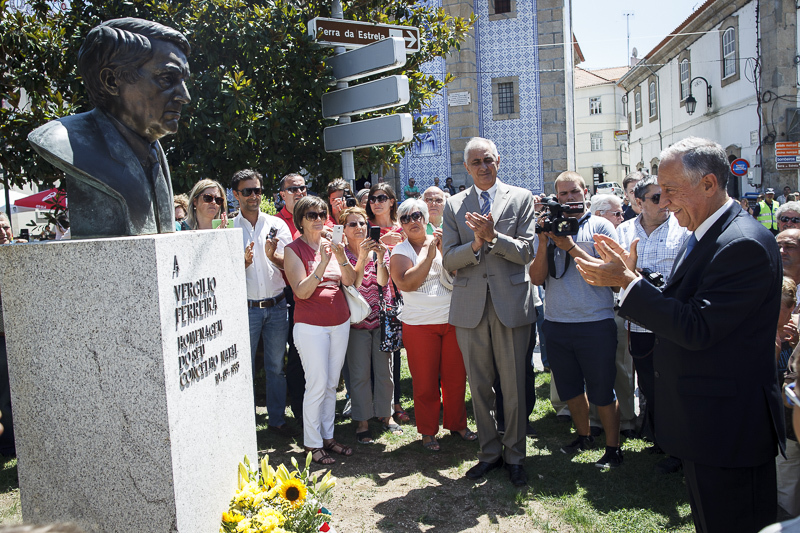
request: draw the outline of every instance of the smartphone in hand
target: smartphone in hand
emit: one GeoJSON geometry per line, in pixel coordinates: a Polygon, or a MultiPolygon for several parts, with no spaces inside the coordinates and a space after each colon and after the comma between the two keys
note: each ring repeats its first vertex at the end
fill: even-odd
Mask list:
{"type": "Polygon", "coordinates": [[[333,244],[340,244],[342,240],[343,234],[343,225],[333,225],[332,239],[331,240],[333,244]]]}
{"type": "Polygon", "coordinates": [[[371,226],[369,230],[369,238],[376,242],[376,243],[379,242],[380,236],[381,231],[380,233],[381,228],[377,226],[371,226]]]}

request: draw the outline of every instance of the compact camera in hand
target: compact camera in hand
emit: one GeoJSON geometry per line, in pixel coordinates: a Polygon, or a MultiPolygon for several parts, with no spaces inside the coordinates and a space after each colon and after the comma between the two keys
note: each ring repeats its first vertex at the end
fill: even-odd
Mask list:
{"type": "Polygon", "coordinates": [[[536,233],[549,232],[556,236],[572,236],[577,235],[580,226],[578,219],[564,216],[567,214],[574,214],[583,213],[585,209],[584,203],[580,202],[572,202],[564,204],[560,204],[554,195],[542,199],[542,204],[546,207],[541,216],[544,217],[543,223],[535,227],[536,233]]]}

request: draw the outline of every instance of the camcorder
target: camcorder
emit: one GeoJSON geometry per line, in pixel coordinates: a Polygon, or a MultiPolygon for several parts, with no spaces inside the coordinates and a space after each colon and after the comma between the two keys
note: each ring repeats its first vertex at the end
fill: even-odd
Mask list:
{"type": "Polygon", "coordinates": [[[351,191],[344,189],[343,202],[346,208],[354,207],[358,206],[356,198],[349,192],[351,191]]]}
{"type": "Polygon", "coordinates": [[[537,224],[535,230],[536,233],[549,232],[556,236],[576,236],[580,228],[578,218],[566,217],[565,214],[577,214],[585,212],[585,206],[583,202],[571,202],[564,204],[560,204],[557,200],[555,195],[542,198],[541,202],[545,208],[540,217],[545,219],[541,225],[537,224]]]}

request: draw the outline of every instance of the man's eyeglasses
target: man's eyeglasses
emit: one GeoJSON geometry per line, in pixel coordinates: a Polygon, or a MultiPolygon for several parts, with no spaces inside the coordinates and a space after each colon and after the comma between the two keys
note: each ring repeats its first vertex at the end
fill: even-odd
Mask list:
{"type": "Polygon", "coordinates": [[[784,390],[788,403],[789,403],[796,407],[800,407],[800,397],[799,399],[795,390],[795,383],[791,383],[784,386],[784,390]]]}
{"type": "Polygon", "coordinates": [[[444,199],[438,198],[428,198],[424,200],[424,201],[429,204],[441,205],[444,204],[444,199]]]}
{"type": "Polygon", "coordinates": [[[617,217],[621,217],[623,216],[623,212],[621,211],[613,211],[611,212],[607,211],[604,213],[607,213],[613,216],[617,217]]]}
{"type": "Polygon", "coordinates": [[[262,188],[258,187],[251,187],[249,188],[244,188],[238,191],[244,197],[249,197],[254,194],[259,197],[262,193],[262,188]]]}
{"type": "Polygon", "coordinates": [[[353,228],[366,226],[367,224],[366,222],[362,221],[358,221],[356,222],[349,222],[345,225],[349,228],[353,228]]]}
{"type": "Polygon", "coordinates": [[[658,205],[660,201],[661,193],[656,193],[658,194],[654,194],[648,198],[649,197],[644,197],[644,201],[651,200],[653,204],[658,205]]]}
{"type": "Polygon", "coordinates": [[[785,223],[790,222],[794,224],[800,224],[800,217],[796,217],[780,216],[778,220],[785,223]]]}
{"type": "Polygon", "coordinates": [[[290,192],[288,193],[295,194],[296,194],[300,192],[304,192],[308,189],[307,188],[306,186],[291,186],[293,187],[288,187],[282,190],[290,192]]]}
{"type": "Polygon", "coordinates": [[[222,206],[224,201],[222,197],[216,196],[209,194],[203,194],[202,196],[202,200],[206,203],[216,203],[217,206],[222,206]]]}
{"type": "Polygon", "coordinates": [[[369,198],[369,202],[373,204],[376,203],[383,203],[389,200],[388,196],[384,194],[376,196],[370,196],[369,198]]]}
{"type": "Polygon", "coordinates": [[[327,212],[321,212],[309,211],[304,214],[304,218],[309,221],[315,221],[319,219],[323,220],[327,219],[327,212]]]}
{"type": "Polygon", "coordinates": [[[399,217],[401,224],[407,224],[412,221],[417,222],[424,220],[424,215],[418,211],[407,215],[403,215],[399,217]]]}

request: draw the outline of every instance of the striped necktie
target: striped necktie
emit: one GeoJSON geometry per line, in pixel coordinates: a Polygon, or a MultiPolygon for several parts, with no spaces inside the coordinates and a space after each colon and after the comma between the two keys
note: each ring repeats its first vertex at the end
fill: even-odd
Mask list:
{"type": "Polygon", "coordinates": [[[487,191],[482,191],[481,196],[483,203],[481,210],[481,215],[486,216],[490,215],[491,209],[491,199],[487,191]]]}

